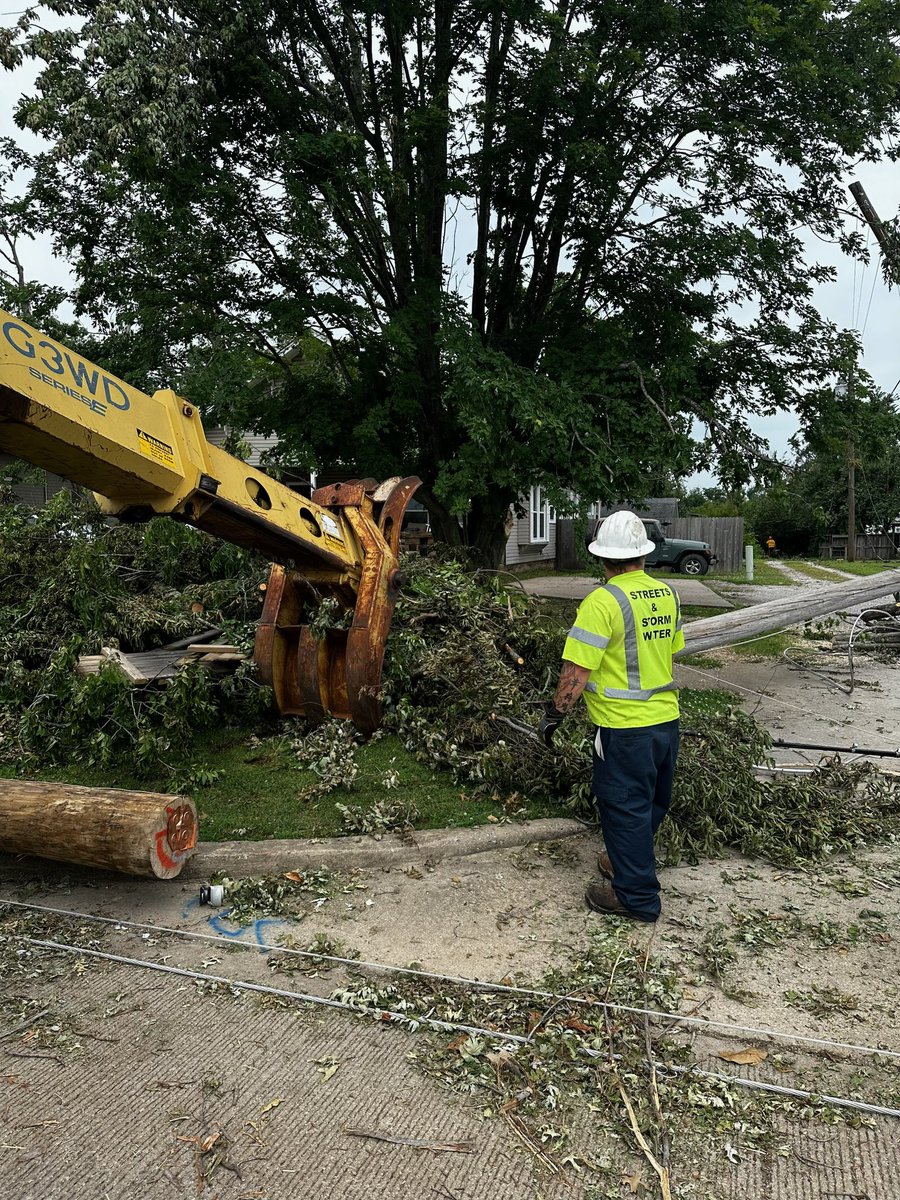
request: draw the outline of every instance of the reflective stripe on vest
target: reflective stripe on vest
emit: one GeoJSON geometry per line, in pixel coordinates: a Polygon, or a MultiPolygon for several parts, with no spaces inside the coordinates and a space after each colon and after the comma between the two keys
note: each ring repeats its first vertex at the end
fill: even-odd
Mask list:
{"type": "Polygon", "coordinates": [[[604,688],[604,695],[610,699],[648,700],[658,693],[677,690],[677,686],[674,681],[654,688],[632,690],[626,689],[604,688]]]}
{"type": "Polygon", "coordinates": [[[609,645],[610,638],[584,629],[578,626],[573,626],[568,632],[567,637],[576,640],[593,647],[603,649],[609,645]]]}
{"type": "Polygon", "coordinates": [[[633,610],[629,598],[619,585],[609,581],[606,586],[609,593],[618,603],[623,616],[624,626],[624,651],[628,688],[624,689],[604,687],[604,696],[611,699],[620,699],[646,701],[661,692],[677,690],[676,684],[672,681],[657,687],[646,689],[641,687],[638,642],[633,610]]]}

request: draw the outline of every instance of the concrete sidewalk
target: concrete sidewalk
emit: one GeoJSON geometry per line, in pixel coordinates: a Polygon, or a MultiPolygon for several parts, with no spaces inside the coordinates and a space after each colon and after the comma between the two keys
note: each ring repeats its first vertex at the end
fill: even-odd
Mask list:
{"type": "MultiPolygon", "coordinates": [[[[460,858],[578,836],[586,831],[584,822],[563,818],[543,818],[535,820],[418,831],[408,837],[392,832],[378,839],[368,836],[303,839],[281,839],[199,842],[195,855],[186,862],[178,878],[179,886],[199,884],[221,871],[233,878],[277,874],[290,870],[314,871],[322,867],[344,872],[371,867],[387,871],[410,864],[460,858]]],[[[27,879],[50,869],[63,870],[74,885],[100,879],[114,886],[125,882],[120,875],[74,864],[52,866],[48,860],[0,852],[0,880],[27,879]]],[[[149,886],[159,890],[155,880],[149,886]]]]}
{"type": "MultiPolygon", "coordinates": [[[[652,1179],[636,1147],[610,1135],[610,1120],[587,1103],[571,1120],[569,1150],[584,1161],[615,1163],[615,1175],[570,1168],[550,1175],[524,1147],[508,1119],[483,1114],[496,1101],[490,1091],[456,1096],[416,1065],[428,1060],[429,1035],[344,1012],[121,964],[32,948],[13,961],[0,966],[0,1033],[14,1033],[0,1043],[0,1200],[296,1200],[564,1200],[630,1193],[625,1177],[652,1179]],[[416,1148],[353,1136],[349,1128],[439,1143],[472,1143],[461,1152],[416,1148]],[[45,1011],[62,1041],[40,1041],[27,1028],[16,1033],[24,1015],[45,1011]]],[[[304,948],[320,935],[374,962],[406,966],[414,961],[446,974],[525,983],[574,960],[602,919],[581,905],[582,886],[594,867],[597,837],[586,835],[433,862],[422,848],[417,867],[386,861],[345,878],[299,920],[263,917],[235,931],[223,911],[198,906],[194,882],[134,880],[99,874],[78,882],[63,864],[45,863],[25,878],[0,863],[0,897],[145,924],[145,930],[106,926],[100,949],[128,957],[326,997],[337,988],[385,981],[384,973],[307,965],[290,975],[272,972],[268,953],[284,942],[304,948]],[[146,925],[215,935],[216,941],[177,937],[146,925]]],[[[657,927],[629,927],[629,945],[641,957],[649,947],[681,968],[684,1005],[713,1019],[874,1045],[895,1045],[896,944],[868,939],[832,946],[786,938],[783,945],[741,948],[731,980],[747,992],[724,991],[698,973],[706,937],[734,912],[801,912],[845,930],[871,902],[835,881],[879,879],[878,905],[887,931],[900,921],[900,850],[894,845],[872,852],[855,867],[823,865],[813,874],[734,859],[664,871],[664,916],[657,927]],[[845,992],[860,992],[858,1006],[813,1018],[784,999],[822,979],[845,992]]],[[[679,1128],[673,1145],[674,1195],[721,1200],[807,1200],[836,1194],[900,1200],[900,1147],[896,1122],[879,1118],[863,1129],[778,1115],[776,1153],[747,1152],[737,1139],[738,1161],[726,1154],[723,1138],[679,1128]]],[[[768,1077],[780,1084],[871,1092],[865,1060],[838,1062],[801,1055],[788,1040],[768,1077]]],[[[741,1036],[699,1031],[691,1038],[699,1065],[735,1074],[766,1069],[728,1066],[717,1053],[749,1044],[741,1036]]],[[[91,946],[97,926],[67,917],[56,940],[91,946]]],[[[457,1035],[433,1035],[447,1047],[457,1035]]],[[[550,1126],[566,1118],[548,1112],[550,1126]]]]}
{"type": "Polygon", "coordinates": [[[404,1200],[413,1197],[482,1197],[486,1200],[562,1200],[582,1194],[572,1175],[538,1180],[535,1161],[510,1138],[505,1123],[479,1119],[484,1102],[461,1101],[422,1076],[407,1059],[417,1043],[416,1035],[350,1016],[221,995],[202,995],[186,981],[91,964],[66,1012],[86,1034],[83,1057],[5,1061],[4,1108],[0,1120],[0,1197],[7,1200],[182,1200],[202,1196],[224,1200],[404,1200]],[[349,1128],[444,1143],[470,1143],[470,1152],[428,1151],[347,1134],[349,1128]],[[219,1135],[208,1153],[200,1153],[205,1140],[219,1135]]]}

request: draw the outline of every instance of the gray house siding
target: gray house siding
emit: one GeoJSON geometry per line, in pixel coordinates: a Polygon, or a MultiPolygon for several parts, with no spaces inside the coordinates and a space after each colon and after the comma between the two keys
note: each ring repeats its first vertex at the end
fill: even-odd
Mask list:
{"type": "MultiPolygon", "coordinates": [[[[18,502],[32,508],[39,508],[60,491],[72,491],[76,488],[71,482],[48,472],[43,472],[38,482],[14,484],[12,490],[18,502]]],[[[21,465],[21,461],[7,454],[0,453],[0,478],[4,475],[6,468],[16,465],[21,465]]]]}
{"type": "Polygon", "coordinates": [[[531,518],[529,506],[529,496],[524,496],[521,501],[525,516],[519,517],[512,510],[512,526],[507,541],[505,553],[505,565],[509,566],[546,563],[552,564],[555,558],[556,530],[556,520],[550,520],[547,524],[547,541],[543,543],[532,543],[530,539],[531,525],[531,518]]]}
{"type": "MultiPolygon", "coordinates": [[[[246,461],[251,465],[259,467],[263,454],[277,447],[280,440],[276,437],[266,437],[262,435],[243,433],[240,439],[250,447],[251,453],[246,461]]],[[[223,447],[231,431],[225,427],[211,427],[204,430],[208,442],[220,448],[223,447]]]]}

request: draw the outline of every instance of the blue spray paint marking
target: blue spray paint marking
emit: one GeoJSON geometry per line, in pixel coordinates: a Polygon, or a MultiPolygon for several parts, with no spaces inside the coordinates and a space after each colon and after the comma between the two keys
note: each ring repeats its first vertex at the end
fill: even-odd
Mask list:
{"type": "MultiPolygon", "coordinates": [[[[266,942],[265,931],[268,926],[278,926],[290,923],[280,918],[259,918],[248,924],[233,928],[229,928],[223,923],[228,920],[231,909],[227,909],[221,912],[211,914],[207,919],[207,923],[218,935],[231,940],[255,940],[259,947],[267,951],[275,948],[266,942]]],[[[193,909],[199,906],[199,897],[194,897],[185,904],[182,914],[183,918],[187,917],[193,909]]]]}
{"type": "Polygon", "coordinates": [[[288,923],[278,918],[258,918],[251,923],[232,930],[227,929],[223,924],[231,910],[227,910],[220,915],[211,916],[208,920],[208,924],[220,935],[234,940],[242,940],[245,934],[253,936],[260,947],[266,950],[274,949],[267,942],[264,935],[265,929],[269,926],[278,926],[288,923]]]}

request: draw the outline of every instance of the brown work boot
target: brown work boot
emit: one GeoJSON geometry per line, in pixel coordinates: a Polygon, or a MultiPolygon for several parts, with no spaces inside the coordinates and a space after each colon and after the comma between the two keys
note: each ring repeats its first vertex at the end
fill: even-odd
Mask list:
{"type": "Polygon", "coordinates": [[[607,880],[612,881],[614,877],[613,867],[609,856],[605,849],[598,854],[597,861],[597,866],[600,874],[607,880]]]}
{"type": "Polygon", "coordinates": [[[592,911],[609,915],[615,915],[649,923],[655,922],[656,918],[649,919],[632,912],[623,905],[611,883],[605,880],[598,880],[591,883],[586,890],[585,895],[586,904],[592,911]]]}

